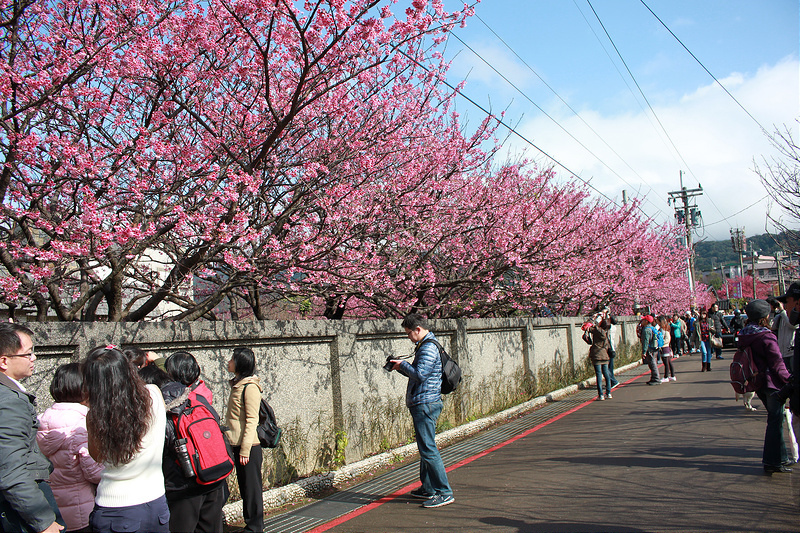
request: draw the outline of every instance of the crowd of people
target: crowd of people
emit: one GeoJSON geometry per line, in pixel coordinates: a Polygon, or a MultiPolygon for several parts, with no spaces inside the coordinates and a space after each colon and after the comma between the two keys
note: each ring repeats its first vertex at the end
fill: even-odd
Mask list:
{"type": "Polygon", "coordinates": [[[0,424],[0,531],[69,532],[147,531],[152,532],[221,532],[223,528],[223,507],[229,495],[226,477],[208,484],[185,473],[179,455],[182,443],[178,437],[175,418],[195,398],[209,410],[230,446],[227,452],[235,468],[243,501],[244,531],[263,531],[262,452],[256,431],[262,392],[253,351],[244,347],[234,349],[228,365],[231,388],[224,424],[212,407],[213,393],[200,376],[201,370],[193,354],[181,350],[163,358],[135,347],[100,346],[90,351],[81,363],[68,363],[57,368],[49,388],[55,403],[37,418],[33,397],[21,382],[34,372],[33,331],[24,325],[7,322],[0,323],[0,399],[4,415],[0,424]]]}
{"type": "MultiPolygon", "coordinates": [[[[56,368],[50,390],[55,403],[37,418],[34,399],[21,382],[34,373],[33,331],[23,324],[0,322],[0,401],[5,408],[0,427],[0,531],[69,532],[223,532],[223,507],[229,496],[227,477],[208,483],[187,472],[180,450],[187,445],[178,436],[178,415],[187,411],[194,398],[207,408],[225,435],[241,494],[245,532],[263,531],[262,448],[257,432],[262,393],[253,350],[245,347],[235,348],[227,365],[232,377],[224,425],[211,405],[214,393],[202,379],[200,366],[192,354],[182,350],[163,358],[134,346],[126,348],[110,345],[93,348],[80,363],[69,363],[56,368]]],[[[415,348],[413,361],[391,360],[392,368],[408,378],[406,402],[411,415],[420,454],[420,488],[412,493],[426,509],[439,507],[455,502],[435,440],[436,423],[442,409],[442,364],[438,342],[423,316],[411,313],[401,324],[415,348]]]]}
{"type": "Polygon", "coordinates": [[[791,429],[792,411],[786,401],[794,393],[794,403],[799,404],[797,383],[800,343],[800,283],[793,283],[783,295],[774,298],[751,300],[743,310],[734,309],[728,321],[715,303],[708,310],[701,308],[683,315],[659,316],[643,315],[637,328],[644,363],[648,365],[650,372],[649,386],[676,380],[672,360],[686,353],[701,353],[701,371],[711,371],[711,358],[722,359],[722,335],[725,330],[734,338],[737,348],[749,347],[758,371],[756,375],[757,385],[755,392],[767,411],[767,423],[762,460],[764,471],[770,474],[791,472],[798,459],[797,441],[792,440],[792,454],[788,451],[784,436],[784,421],[791,429]],[[664,378],[659,375],[659,362],[663,362],[664,378]]]}

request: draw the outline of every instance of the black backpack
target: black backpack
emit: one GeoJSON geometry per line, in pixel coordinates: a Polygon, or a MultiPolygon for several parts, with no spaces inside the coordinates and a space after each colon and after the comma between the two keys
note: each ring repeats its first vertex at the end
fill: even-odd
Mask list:
{"type": "Polygon", "coordinates": [[[449,394],[455,390],[462,379],[462,371],[457,362],[452,359],[440,343],[434,339],[426,339],[421,342],[417,349],[427,342],[430,342],[436,345],[439,351],[442,364],[442,377],[441,394],[449,394]]]}
{"type": "MultiPolygon", "coordinates": [[[[276,418],[273,410],[266,400],[262,396],[259,408],[259,423],[257,427],[257,434],[262,447],[271,448],[277,448],[280,442],[282,430],[277,424],[276,418]]],[[[243,388],[242,397],[244,403],[244,391],[249,383],[243,388]]]]}

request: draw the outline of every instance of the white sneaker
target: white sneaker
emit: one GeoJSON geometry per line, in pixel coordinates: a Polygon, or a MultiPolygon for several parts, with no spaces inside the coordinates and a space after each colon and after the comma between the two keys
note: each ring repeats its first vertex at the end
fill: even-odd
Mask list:
{"type": "Polygon", "coordinates": [[[668,378],[663,378],[659,381],[662,383],[666,383],[670,381],[670,379],[668,378]]]}
{"type": "Polygon", "coordinates": [[[674,376],[673,376],[668,379],[671,381],[676,381],[676,377],[674,376]]]}

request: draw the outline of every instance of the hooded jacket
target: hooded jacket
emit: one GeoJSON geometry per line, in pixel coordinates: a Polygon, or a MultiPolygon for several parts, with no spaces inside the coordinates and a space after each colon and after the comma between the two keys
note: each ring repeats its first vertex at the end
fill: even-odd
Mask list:
{"type": "Polygon", "coordinates": [[[775,390],[782,388],[790,379],[790,374],[785,365],[775,335],[770,329],[754,324],[748,324],[740,331],[738,343],[740,349],[749,345],[753,354],[753,360],[758,370],[766,375],[766,387],[775,390]]]}
{"type": "Polygon", "coordinates": [[[406,393],[406,403],[407,407],[428,403],[432,403],[441,400],[442,366],[441,355],[437,346],[432,342],[425,341],[437,340],[433,332],[428,332],[425,337],[416,344],[414,358],[412,364],[405,361],[401,363],[398,371],[408,378],[406,393]]]}
{"type": "MultiPolygon", "coordinates": [[[[191,390],[180,383],[172,381],[163,385],[161,389],[165,402],[167,418],[164,454],[162,464],[162,468],[164,476],[166,496],[169,501],[182,499],[210,492],[217,489],[221,484],[226,482],[224,479],[216,483],[208,485],[198,484],[195,478],[186,478],[176,456],[175,448],[176,432],[173,417],[181,413],[188,401],[191,390]]],[[[210,404],[208,406],[213,416],[219,421],[219,416],[210,404]]]]}
{"type": "Polygon", "coordinates": [[[604,319],[601,323],[593,326],[589,330],[593,344],[590,346],[589,357],[593,364],[599,364],[607,362],[610,358],[608,350],[610,347],[609,336],[610,325],[604,319]]]}
{"type": "Polygon", "coordinates": [[[88,453],[86,422],[87,407],[80,403],[56,403],[39,417],[40,426],[37,435],[37,441],[40,449],[52,462],[54,470],[50,477],[50,484],[61,514],[65,521],[67,530],[77,530],[85,528],[89,525],[89,516],[94,507],[96,485],[100,481],[103,465],[94,461],[88,453]]]}

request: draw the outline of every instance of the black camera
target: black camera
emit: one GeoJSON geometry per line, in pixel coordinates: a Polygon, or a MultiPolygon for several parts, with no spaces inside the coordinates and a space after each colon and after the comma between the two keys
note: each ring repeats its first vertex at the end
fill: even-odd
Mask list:
{"type": "Polygon", "coordinates": [[[176,455],[184,475],[187,477],[194,477],[195,475],[190,459],[187,447],[187,443],[186,439],[176,439],[174,446],[176,455]]]}
{"type": "Polygon", "coordinates": [[[392,372],[394,365],[393,361],[392,363],[393,356],[389,356],[386,358],[386,362],[383,366],[383,369],[388,372],[392,372]]]}

